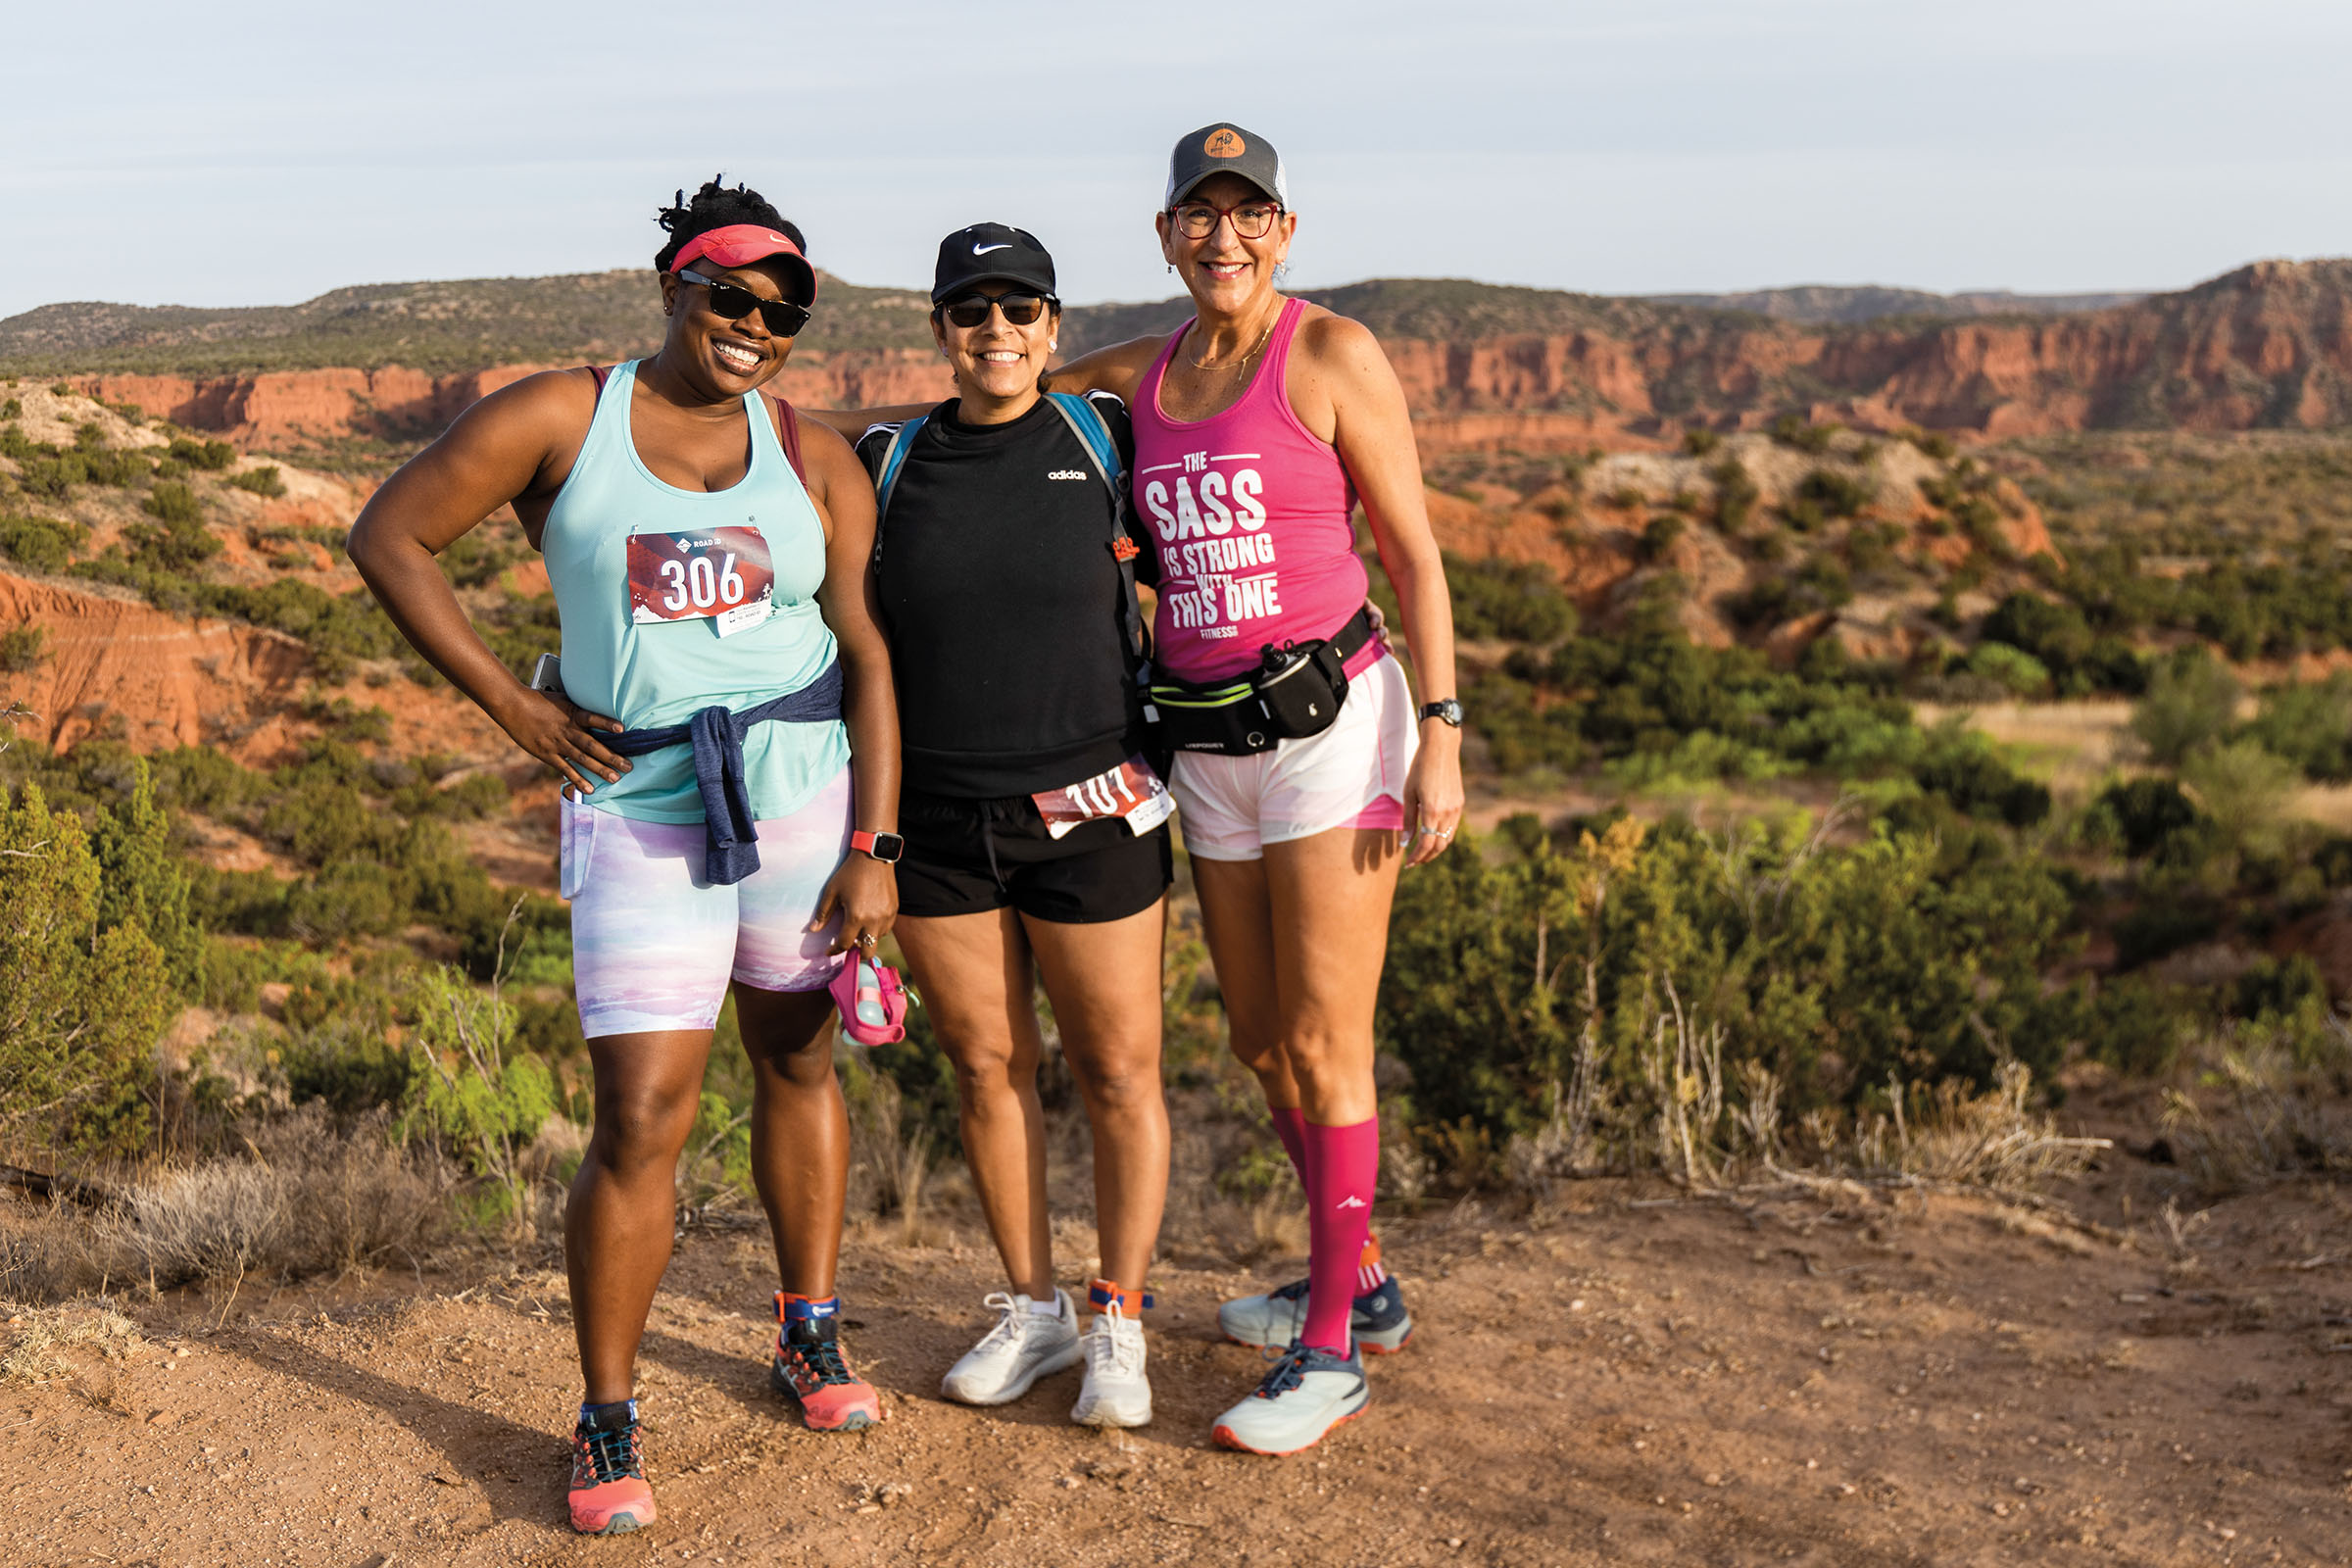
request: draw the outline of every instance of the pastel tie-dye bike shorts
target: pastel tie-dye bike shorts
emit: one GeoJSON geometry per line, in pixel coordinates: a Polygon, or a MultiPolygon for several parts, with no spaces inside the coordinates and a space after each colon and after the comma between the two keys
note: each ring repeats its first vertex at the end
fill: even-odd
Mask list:
{"type": "Polygon", "coordinates": [[[854,814],[851,771],[846,767],[809,801],[785,817],[758,822],[760,868],[738,884],[720,887],[704,881],[705,826],[632,820],[566,798],[561,804],[561,892],[571,904],[575,988],[582,1032],[589,1038],[648,1031],[707,1030],[714,1026],[731,979],[760,990],[794,992],[823,988],[840,960],[826,950],[840,927],[838,913],[820,930],[808,931],[825,885],[847,855],[854,814]]]}

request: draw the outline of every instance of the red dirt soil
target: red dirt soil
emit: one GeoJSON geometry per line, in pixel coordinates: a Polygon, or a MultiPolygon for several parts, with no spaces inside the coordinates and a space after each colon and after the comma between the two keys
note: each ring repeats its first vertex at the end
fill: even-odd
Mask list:
{"type": "Polygon", "coordinates": [[[690,1235],[659,1299],[639,1368],[661,1521],[637,1537],[581,1542],[564,1524],[564,1436],[577,1386],[560,1275],[528,1271],[463,1292],[354,1301],[361,1288],[135,1306],[147,1339],[118,1359],[69,1351],[70,1368],[0,1389],[14,1438],[0,1457],[0,1558],[12,1563],[296,1564],[824,1563],[1758,1564],[2201,1564],[2352,1561],[2352,1381],[2346,1194],[2318,1183],[2223,1202],[2175,1246],[2154,1213],[2154,1175],[2073,1193],[2121,1228],[2084,1228],[1978,1199],[1828,1191],[1717,1201],[1656,1199],[1614,1182],[1579,1185],[1548,1218],[1501,1222],[1471,1209],[1388,1226],[1388,1246],[1421,1324],[1407,1351],[1373,1362],[1370,1411],[1304,1456],[1269,1461],[1210,1447],[1209,1418],[1257,1377],[1258,1353],[1218,1340],[1214,1302],[1261,1281],[1203,1254],[1155,1273],[1153,1427],[1106,1436],[1067,1425],[1075,1372],[996,1412],[940,1402],[937,1378],[983,1328],[993,1267],[972,1233],[916,1248],[854,1234],[842,1279],[853,1357],[885,1393],[886,1423],[849,1437],[808,1434],[765,1390],[767,1250],[751,1235],[690,1235]]]}

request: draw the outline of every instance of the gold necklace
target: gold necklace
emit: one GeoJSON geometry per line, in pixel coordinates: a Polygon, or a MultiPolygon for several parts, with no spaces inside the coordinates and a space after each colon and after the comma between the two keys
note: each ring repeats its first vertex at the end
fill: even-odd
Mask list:
{"type": "Polygon", "coordinates": [[[1282,317],[1279,309],[1273,319],[1269,321],[1256,343],[1250,352],[1237,361],[1213,365],[1199,359],[1190,360],[1193,368],[1207,370],[1228,370],[1246,367],[1264,347],[1282,317]]]}

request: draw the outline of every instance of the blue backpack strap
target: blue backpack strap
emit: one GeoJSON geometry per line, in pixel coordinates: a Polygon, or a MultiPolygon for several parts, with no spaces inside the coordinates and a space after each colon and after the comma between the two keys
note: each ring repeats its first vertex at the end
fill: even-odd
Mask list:
{"type": "Polygon", "coordinates": [[[876,514],[874,559],[879,560],[882,547],[884,518],[897,483],[913,441],[928,416],[916,416],[901,423],[893,433],[885,450],[880,472],[876,479],[876,514]]]}
{"type": "Polygon", "coordinates": [[[1087,397],[1077,394],[1048,392],[1047,397],[1080,440],[1095,457],[1099,470],[1116,498],[1124,499],[1122,484],[1124,469],[1108,426],[1087,397]]]}
{"type": "Polygon", "coordinates": [[[1123,465],[1109,427],[1088,398],[1078,394],[1048,392],[1045,396],[1092,456],[1112,499],[1112,548],[1123,590],[1122,615],[1129,645],[1138,661],[1148,660],[1150,643],[1141,615],[1134,563],[1136,549],[1126,527],[1130,505],[1123,465]]]}

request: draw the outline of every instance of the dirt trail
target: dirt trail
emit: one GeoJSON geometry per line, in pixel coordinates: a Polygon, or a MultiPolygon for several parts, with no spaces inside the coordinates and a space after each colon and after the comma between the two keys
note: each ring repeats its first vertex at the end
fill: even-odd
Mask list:
{"type": "Polygon", "coordinates": [[[43,1381],[2,1387],[0,1559],[13,1564],[427,1564],[767,1562],[883,1563],[1725,1564],[2344,1562],[2352,1552],[2352,1387],[2347,1194],[2320,1185],[2227,1202],[2174,1246],[2159,1222],[2100,1234],[1974,1199],[1796,1193],[1744,1202],[1664,1200],[1596,1183],[1546,1221],[1504,1223],[1463,1212],[1392,1225],[1389,1244],[1422,1324],[1410,1348],[1374,1364],[1375,1405],[1315,1452],[1286,1461],[1234,1456],[1207,1446],[1208,1418],[1255,1377],[1256,1353],[1215,1338],[1213,1303],[1254,1280],[1225,1267],[1161,1269],[1152,1354],[1157,1422],[1140,1433],[1106,1437],[1066,1425],[1075,1372],[994,1413],[939,1402],[937,1376],[981,1328],[991,1269],[971,1231],[917,1249],[854,1236],[843,1280],[857,1360],[886,1393],[887,1423],[848,1438],[805,1433],[764,1390],[766,1252],[753,1235],[690,1235],[660,1298],[641,1366],[662,1521],[639,1537],[585,1543],[564,1528],[564,1431],[576,1385],[559,1277],[531,1273],[466,1292],[333,1306],[286,1293],[217,1332],[206,1302],[134,1306],[144,1337],[113,1358],[70,1348],[43,1381]]]}

